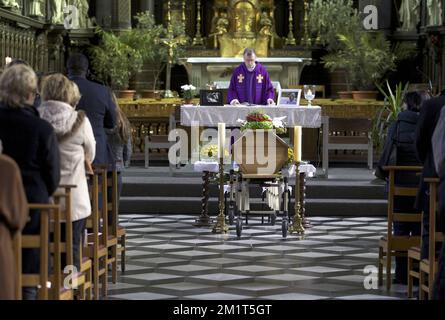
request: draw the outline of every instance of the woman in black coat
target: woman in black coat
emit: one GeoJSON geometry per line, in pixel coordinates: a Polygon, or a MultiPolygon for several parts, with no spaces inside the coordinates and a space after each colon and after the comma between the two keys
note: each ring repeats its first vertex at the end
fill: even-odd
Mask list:
{"type": "MultiPolygon", "coordinates": [[[[0,139],[3,145],[3,153],[14,159],[20,169],[28,203],[48,203],[50,197],[58,186],[60,179],[59,149],[55,133],[51,125],[37,116],[29,106],[33,104],[37,87],[37,78],[33,70],[25,65],[15,65],[6,69],[0,77],[0,139]]],[[[23,250],[23,273],[39,273],[39,250],[23,250]]],[[[30,212],[29,219],[23,231],[24,234],[38,234],[40,230],[40,216],[38,211],[30,212]]],[[[35,298],[36,290],[24,290],[24,298],[35,298]]]]}
{"type": "MultiPolygon", "coordinates": [[[[397,121],[393,123],[389,129],[382,156],[379,162],[379,171],[383,172],[382,168],[387,165],[408,166],[422,166],[416,155],[415,140],[415,133],[419,117],[420,106],[427,97],[418,92],[408,92],[404,98],[404,103],[406,110],[398,114],[397,121]],[[391,163],[390,158],[394,147],[395,149],[395,163],[391,163]]],[[[419,213],[415,208],[415,198],[405,197],[395,197],[394,202],[394,211],[401,213],[419,213]]],[[[420,235],[420,226],[418,223],[394,222],[394,234],[399,236],[408,235],[420,235]]],[[[419,177],[414,173],[402,172],[404,173],[396,173],[395,184],[399,186],[416,187],[419,185],[419,177]]],[[[407,259],[402,257],[396,257],[396,272],[395,283],[407,283],[407,259]]],[[[386,179],[388,173],[386,172],[386,179]]]]}

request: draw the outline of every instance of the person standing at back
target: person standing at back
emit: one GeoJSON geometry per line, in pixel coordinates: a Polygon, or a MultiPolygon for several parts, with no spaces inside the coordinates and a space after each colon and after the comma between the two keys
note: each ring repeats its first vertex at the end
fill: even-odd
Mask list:
{"type": "Polygon", "coordinates": [[[423,165],[423,170],[418,194],[416,204],[416,206],[424,212],[423,219],[422,241],[421,256],[422,259],[428,259],[429,231],[429,185],[423,180],[426,178],[433,178],[438,176],[435,168],[432,150],[432,138],[442,108],[445,104],[445,96],[442,91],[441,96],[429,100],[424,103],[421,109],[417,127],[416,130],[416,138],[415,140],[417,156],[423,165]]]}
{"type": "MultiPolygon", "coordinates": [[[[422,166],[416,155],[416,151],[414,142],[415,138],[415,131],[418,123],[420,108],[423,102],[430,97],[425,95],[420,92],[414,91],[405,93],[403,101],[405,109],[399,113],[396,121],[390,126],[381,159],[380,160],[375,174],[380,178],[386,180],[386,192],[388,192],[388,178],[389,172],[383,170],[383,167],[392,165],[403,166],[422,166]],[[394,149],[396,156],[396,163],[391,163],[391,156],[394,149]]],[[[410,222],[394,222],[393,228],[395,236],[420,236],[421,230],[420,223],[410,222]]],[[[394,196],[394,212],[399,213],[421,213],[415,207],[415,198],[402,196],[394,196]]],[[[397,186],[410,187],[415,187],[419,185],[419,177],[413,172],[397,172],[395,178],[395,183],[397,186]]],[[[406,257],[395,257],[395,278],[394,283],[406,284],[408,269],[406,257]]]]}
{"type": "Polygon", "coordinates": [[[77,84],[82,96],[76,109],[85,111],[85,112],[92,126],[96,143],[96,156],[94,162],[97,165],[107,165],[114,162],[112,154],[107,145],[107,137],[105,129],[112,129],[117,125],[116,116],[116,106],[113,101],[112,97],[112,93],[110,89],[97,83],[90,81],[86,78],[89,66],[89,62],[85,55],[78,53],[74,53],[69,58],[67,64],[68,78],[77,84]]]}

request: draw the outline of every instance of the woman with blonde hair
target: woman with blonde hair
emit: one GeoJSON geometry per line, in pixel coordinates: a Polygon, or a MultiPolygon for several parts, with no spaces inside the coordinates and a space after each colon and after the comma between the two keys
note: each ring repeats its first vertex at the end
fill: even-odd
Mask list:
{"type": "Polygon", "coordinates": [[[72,199],[71,216],[73,223],[73,254],[75,266],[79,269],[80,265],[80,247],[86,225],[86,219],[91,213],[91,207],[86,176],[85,163],[93,161],[95,156],[96,144],[92,128],[90,122],[83,111],[76,111],[75,108],[80,99],[79,91],[74,83],[62,74],[54,74],[44,78],[42,84],[41,92],[42,100],[42,104],[39,109],[41,118],[46,120],[54,127],[59,143],[61,162],[61,184],[76,185],[77,187],[72,190],[72,199]]]}
{"type": "Polygon", "coordinates": [[[106,130],[108,141],[108,145],[113,155],[114,163],[110,164],[110,171],[115,169],[118,173],[118,196],[120,197],[122,189],[122,171],[130,165],[132,150],[131,127],[128,119],[125,114],[119,106],[116,96],[113,93],[113,101],[116,105],[117,121],[117,126],[113,129],[108,129],[106,130]]]}
{"type": "MultiPolygon", "coordinates": [[[[0,137],[3,147],[3,153],[13,159],[19,165],[28,203],[48,203],[50,197],[59,185],[60,175],[59,150],[56,136],[53,127],[47,122],[39,118],[31,107],[34,102],[37,91],[37,77],[33,69],[23,64],[19,64],[6,68],[0,76],[0,137]]],[[[40,269],[40,259],[39,250],[33,249],[24,249],[22,258],[23,264],[22,272],[27,273],[38,273],[40,269]]],[[[40,211],[32,210],[29,214],[29,219],[23,231],[24,234],[40,234],[40,211]]],[[[26,300],[37,299],[37,288],[28,287],[23,289],[23,298],[26,300]]]]}

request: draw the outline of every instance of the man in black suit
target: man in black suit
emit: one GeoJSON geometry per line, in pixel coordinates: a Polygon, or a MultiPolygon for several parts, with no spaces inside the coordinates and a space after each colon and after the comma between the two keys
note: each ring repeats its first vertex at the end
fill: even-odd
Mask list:
{"type": "MultiPolygon", "coordinates": [[[[417,206],[424,212],[423,219],[422,245],[421,252],[421,259],[428,259],[429,233],[429,195],[428,184],[424,182],[424,178],[437,177],[432,150],[432,137],[435,129],[443,106],[445,106],[445,91],[443,91],[440,96],[427,101],[423,105],[421,109],[420,116],[416,132],[416,148],[418,157],[424,165],[417,201],[417,206]]],[[[434,297],[439,298],[439,292],[441,292],[442,298],[445,298],[444,294],[445,286],[445,255],[442,247],[442,252],[440,260],[441,267],[436,279],[435,292],[434,297]]],[[[439,215],[444,217],[445,207],[442,199],[445,194],[445,181],[441,179],[438,192],[439,206],[439,215]]],[[[439,228],[443,230],[443,226],[439,228]]],[[[439,220],[443,221],[443,218],[439,220]]]]}
{"type": "Polygon", "coordinates": [[[111,90],[103,85],[87,80],[86,76],[88,71],[89,66],[88,59],[83,54],[77,53],[73,53],[69,58],[67,63],[68,77],[78,85],[82,97],[77,108],[85,111],[91,123],[96,141],[96,156],[93,164],[113,164],[113,159],[112,154],[108,149],[105,129],[113,129],[116,125],[116,106],[113,101],[111,90]]]}

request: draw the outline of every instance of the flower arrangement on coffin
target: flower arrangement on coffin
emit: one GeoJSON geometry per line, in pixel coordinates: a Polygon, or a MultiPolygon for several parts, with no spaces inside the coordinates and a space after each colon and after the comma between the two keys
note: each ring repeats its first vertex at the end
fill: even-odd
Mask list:
{"type": "Polygon", "coordinates": [[[181,86],[182,94],[186,104],[191,104],[192,100],[196,94],[197,93],[196,88],[195,86],[188,84],[189,85],[185,85],[181,86]]]}
{"type": "Polygon", "coordinates": [[[247,115],[246,120],[238,120],[241,124],[241,131],[250,130],[256,130],[260,129],[267,130],[276,130],[277,134],[282,134],[286,133],[286,129],[283,121],[286,117],[276,118],[272,119],[271,117],[261,111],[255,111],[247,115]]]}
{"type": "MultiPolygon", "coordinates": [[[[218,161],[218,145],[216,144],[208,144],[204,146],[203,146],[200,151],[200,157],[202,161],[218,161]]],[[[226,158],[230,156],[228,150],[224,150],[224,158],[226,158]]]]}

